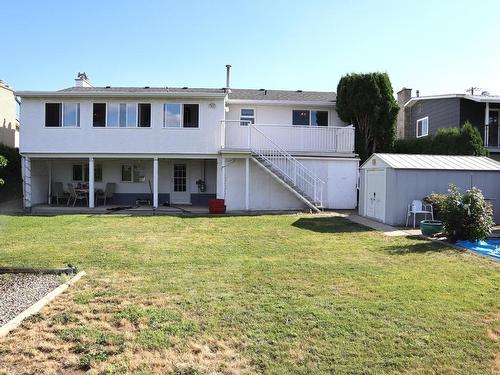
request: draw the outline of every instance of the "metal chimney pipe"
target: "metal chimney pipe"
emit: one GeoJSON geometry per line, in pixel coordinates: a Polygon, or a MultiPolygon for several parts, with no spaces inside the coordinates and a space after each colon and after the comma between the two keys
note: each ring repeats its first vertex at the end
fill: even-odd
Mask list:
{"type": "Polygon", "coordinates": [[[231,66],[232,65],[228,64],[226,66],[226,92],[230,92],[230,84],[231,66]]]}
{"type": "Polygon", "coordinates": [[[419,97],[420,95],[420,91],[418,90],[416,90],[416,97],[419,97]]]}

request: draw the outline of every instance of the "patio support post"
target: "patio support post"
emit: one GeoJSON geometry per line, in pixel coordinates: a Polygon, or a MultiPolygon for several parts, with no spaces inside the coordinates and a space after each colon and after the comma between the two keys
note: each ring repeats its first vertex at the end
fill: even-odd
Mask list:
{"type": "Polygon", "coordinates": [[[489,141],[489,102],[486,102],[485,107],[485,116],[484,139],[484,146],[486,146],[487,148],[489,141]]]}
{"type": "Polygon", "coordinates": [[[158,208],[158,158],[154,158],[153,161],[153,208],[158,208]]]}
{"type": "Polygon", "coordinates": [[[24,207],[30,209],[32,205],[32,198],[31,175],[31,159],[28,157],[23,157],[23,172],[24,180],[23,178],[24,194],[24,207]]]}
{"type": "Polygon", "coordinates": [[[249,208],[249,188],[250,180],[249,182],[250,176],[250,159],[248,156],[245,160],[245,208],[248,212],[249,208]]]}
{"type": "Polygon", "coordinates": [[[216,197],[219,199],[225,199],[225,160],[223,156],[219,156],[217,159],[217,180],[216,197]]]}
{"type": "Polygon", "coordinates": [[[50,160],[47,162],[48,172],[48,204],[51,205],[52,195],[52,190],[51,192],[52,186],[52,163],[50,160]]]}
{"type": "Polygon", "coordinates": [[[89,208],[93,208],[95,207],[95,203],[94,201],[95,197],[94,178],[95,178],[94,173],[94,159],[93,157],[89,157],[89,165],[88,163],[89,169],[88,175],[89,177],[89,197],[88,195],[89,201],[88,199],[89,208]]]}

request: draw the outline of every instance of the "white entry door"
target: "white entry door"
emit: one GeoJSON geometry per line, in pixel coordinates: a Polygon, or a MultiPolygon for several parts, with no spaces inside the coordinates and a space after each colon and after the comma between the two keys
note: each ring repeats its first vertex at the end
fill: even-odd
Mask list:
{"type": "Polygon", "coordinates": [[[366,174],[366,215],[381,221],[384,221],[385,215],[385,170],[368,170],[366,174]]]}
{"type": "Polygon", "coordinates": [[[173,165],[171,203],[176,204],[190,204],[189,180],[188,177],[188,163],[174,163],[173,165]]]}

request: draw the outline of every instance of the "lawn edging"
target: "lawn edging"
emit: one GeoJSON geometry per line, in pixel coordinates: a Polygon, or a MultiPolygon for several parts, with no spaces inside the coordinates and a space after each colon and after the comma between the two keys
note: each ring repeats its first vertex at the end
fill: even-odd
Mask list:
{"type": "Polygon", "coordinates": [[[50,292],[41,299],[29,307],[12,319],[0,327],[0,338],[4,337],[11,331],[18,327],[23,321],[25,319],[37,313],[44,307],[67,289],[85,275],[86,275],[86,271],[81,271],[66,282],[62,284],[50,292]]]}

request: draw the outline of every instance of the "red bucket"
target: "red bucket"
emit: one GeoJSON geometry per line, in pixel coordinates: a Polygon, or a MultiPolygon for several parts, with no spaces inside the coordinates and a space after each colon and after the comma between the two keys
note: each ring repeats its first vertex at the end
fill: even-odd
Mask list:
{"type": "Polygon", "coordinates": [[[224,214],[226,210],[225,202],[224,199],[211,199],[208,201],[209,213],[212,214],[224,214]]]}

